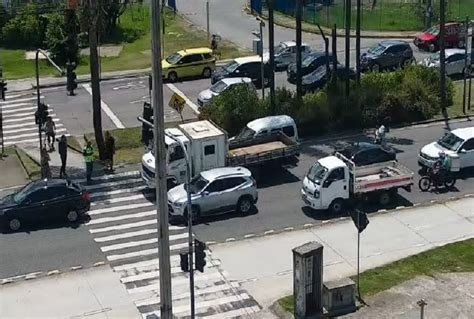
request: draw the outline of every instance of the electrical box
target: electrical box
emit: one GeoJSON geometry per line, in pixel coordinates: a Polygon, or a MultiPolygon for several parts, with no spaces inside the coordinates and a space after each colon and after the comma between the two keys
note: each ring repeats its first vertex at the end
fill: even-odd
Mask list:
{"type": "Polygon", "coordinates": [[[339,316],[347,314],[356,311],[356,296],[355,291],[356,287],[354,282],[349,278],[345,278],[337,280],[331,281],[324,283],[323,288],[323,303],[328,316],[339,316]]]}
{"type": "Polygon", "coordinates": [[[253,46],[252,44],[253,52],[256,54],[261,55],[262,53],[262,41],[259,39],[253,39],[253,46]]]}

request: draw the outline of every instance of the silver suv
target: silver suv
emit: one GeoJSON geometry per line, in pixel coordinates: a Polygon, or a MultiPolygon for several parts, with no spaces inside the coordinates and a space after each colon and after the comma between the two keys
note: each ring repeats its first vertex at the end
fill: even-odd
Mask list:
{"type": "MultiPolygon", "coordinates": [[[[236,211],[246,214],[250,213],[258,199],[258,194],[255,180],[252,178],[251,173],[248,169],[241,167],[223,167],[202,172],[193,179],[190,187],[193,217],[193,221],[197,221],[200,217],[232,211],[236,211]]],[[[185,188],[185,184],[181,184],[168,191],[168,204],[170,219],[178,218],[187,220],[187,193],[185,188]]]]}

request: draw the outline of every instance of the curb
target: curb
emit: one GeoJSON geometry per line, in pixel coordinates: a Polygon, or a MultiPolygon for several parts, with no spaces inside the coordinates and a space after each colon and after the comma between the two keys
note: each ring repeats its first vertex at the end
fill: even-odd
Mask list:
{"type": "Polygon", "coordinates": [[[271,304],[268,309],[275,315],[279,318],[282,319],[293,319],[294,317],[294,315],[289,312],[288,312],[279,304],[278,299],[271,304]]]}

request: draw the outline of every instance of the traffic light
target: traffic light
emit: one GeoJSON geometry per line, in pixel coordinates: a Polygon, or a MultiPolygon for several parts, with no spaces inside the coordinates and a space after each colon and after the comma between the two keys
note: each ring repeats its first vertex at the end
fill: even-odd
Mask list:
{"type": "Polygon", "coordinates": [[[205,251],[206,247],[205,243],[198,240],[195,240],[195,264],[196,264],[195,268],[201,272],[204,272],[204,267],[206,263],[205,259],[206,255],[205,251]]]}
{"type": "Polygon", "coordinates": [[[45,123],[49,113],[48,111],[48,107],[46,104],[42,103],[40,103],[38,109],[35,113],[35,123],[39,125],[45,123]]]}
{"type": "Polygon", "coordinates": [[[70,96],[75,96],[74,91],[77,87],[77,76],[75,72],[74,71],[76,67],[76,65],[73,61],[72,63],[68,62],[66,64],[67,87],[67,91],[68,91],[70,96]]]}
{"type": "Polygon", "coordinates": [[[7,83],[4,79],[0,80],[0,97],[4,102],[5,100],[5,93],[7,90],[7,83]]]}
{"type": "Polygon", "coordinates": [[[189,261],[188,254],[186,253],[180,253],[180,262],[181,270],[184,272],[189,272],[189,261]]]}
{"type": "MultiPolygon", "coordinates": [[[[144,123],[142,123],[142,141],[144,145],[148,145],[152,142],[153,138],[153,129],[144,123]]],[[[153,110],[150,103],[146,102],[144,102],[143,111],[143,119],[144,119],[149,122],[153,123],[153,110]]]]}

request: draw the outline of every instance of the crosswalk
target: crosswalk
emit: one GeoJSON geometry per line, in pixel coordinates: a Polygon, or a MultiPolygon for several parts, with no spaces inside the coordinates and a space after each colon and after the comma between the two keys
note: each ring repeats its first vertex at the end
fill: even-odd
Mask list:
{"type": "MultiPolygon", "coordinates": [[[[38,144],[38,126],[35,122],[35,117],[34,115],[37,109],[37,97],[30,92],[24,92],[20,93],[6,95],[6,101],[0,101],[0,106],[2,110],[3,120],[3,127],[4,145],[9,146],[23,144],[38,144]]],[[[54,112],[54,109],[50,106],[48,110],[50,115],[55,123],[57,135],[67,134],[67,130],[54,112]]],[[[41,99],[45,98],[41,95],[41,99]]]]}
{"type": "MultiPolygon", "coordinates": [[[[113,270],[120,275],[121,281],[130,295],[142,317],[146,319],[159,318],[160,313],[157,223],[153,194],[146,189],[138,172],[126,172],[104,177],[94,185],[86,187],[91,196],[92,204],[89,214],[88,229],[106,257],[113,270]]],[[[246,291],[241,288],[239,283],[227,280],[228,274],[221,268],[218,260],[213,259],[211,253],[207,251],[205,272],[195,272],[195,287],[196,317],[212,319],[227,318],[257,318],[261,307],[246,291]]],[[[188,247],[188,233],[186,227],[169,225],[170,238],[173,314],[178,318],[189,318],[190,305],[189,290],[189,275],[182,272],[180,267],[179,252],[188,247]]]]}

